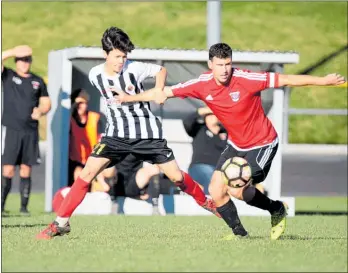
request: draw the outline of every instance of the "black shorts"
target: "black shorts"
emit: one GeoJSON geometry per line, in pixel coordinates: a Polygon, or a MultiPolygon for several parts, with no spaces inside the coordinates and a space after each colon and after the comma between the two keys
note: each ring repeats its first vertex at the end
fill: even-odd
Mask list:
{"type": "Polygon", "coordinates": [[[245,151],[241,151],[237,150],[232,146],[228,143],[225,149],[222,153],[217,163],[216,170],[221,170],[222,166],[227,159],[235,157],[241,157],[246,159],[251,167],[252,173],[252,183],[256,184],[264,181],[267,176],[271,166],[274,157],[277,151],[278,147],[278,140],[276,140],[269,145],[251,150],[245,151]]]}
{"type": "Polygon", "coordinates": [[[14,130],[8,127],[2,126],[2,165],[11,165],[15,166],[23,164],[30,166],[40,164],[39,139],[38,130],[28,131],[22,131],[14,130]]]}
{"type": "Polygon", "coordinates": [[[167,145],[167,141],[164,139],[124,139],[112,137],[103,137],[99,143],[95,146],[90,156],[97,157],[101,157],[110,159],[111,161],[108,167],[114,166],[124,160],[127,156],[131,154],[142,161],[146,161],[151,162],[154,164],[160,164],[165,163],[171,161],[175,159],[172,151],[167,145]]]}
{"type": "Polygon", "coordinates": [[[145,193],[148,187],[148,185],[143,189],[139,188],[136,182],[136,175],[139,169],[143,168],[143,161],[139,158],[134,155],[130,154],[120,163],[116,164],[117,176],[117,180],[115,184],[112,189],[111,195],[115,196],[137,197],[145,193]]]}

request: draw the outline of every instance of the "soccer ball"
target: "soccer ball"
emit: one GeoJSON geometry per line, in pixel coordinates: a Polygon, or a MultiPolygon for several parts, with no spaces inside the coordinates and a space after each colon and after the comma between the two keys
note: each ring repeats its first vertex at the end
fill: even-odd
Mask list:
{"type": "Polygon", "coordinates": [[[225,161],[222,167],[222,173],[223,183],[231,187],[235,188],[239,188],[244,186],[250,181],[252,174],[251,168],[247,161],[243,158],[239,157],[233,157],[225,161]]]}

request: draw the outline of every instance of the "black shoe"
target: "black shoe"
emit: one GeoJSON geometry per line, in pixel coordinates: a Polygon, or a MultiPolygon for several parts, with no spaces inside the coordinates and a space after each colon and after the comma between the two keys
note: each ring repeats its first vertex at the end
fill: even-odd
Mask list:
{"type": "Polygon", "coordinates": [[[30,213],[27,208],[21,208],[20,210],[20,214],[23,216],[30,216],[30,213]]]}
{"type": "Polygon", "coordinates": [[[236,227],[232,229],[234,235],[236,236],[243,237],[248,236],[248,232],[246,231],[242,225],[240,225],[236,226],[236,227]]]}

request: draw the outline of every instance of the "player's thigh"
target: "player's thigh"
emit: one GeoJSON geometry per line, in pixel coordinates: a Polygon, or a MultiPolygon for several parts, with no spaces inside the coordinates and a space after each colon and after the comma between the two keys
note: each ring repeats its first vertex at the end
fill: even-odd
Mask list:
{"type": "Polygon", "coordinates": [[[106,137],[102,137],[101,141],[97,144],[95,145],[91,154],[89,158],[105,158],[109,159],[109,164],[103,168],[109,168],[114,166],[118,163],[122,161],[130,152],[130,145],[123,140],[116,138],[106,137]]]}
{"type": "Polygon", "coordinates": [[[21,150],[21,139],[23,135],[23,132],[17,131],[7,127],[3,126],[2,129],[2,164],[5,165],[13,166],[18,165],[19,158],[21,150]]]}
{"type": "Polygon", "coordinates": [[[21,158],[20,160],[21,164],[24,164],[29,166],[36,165],[40,163],[39,139],[39,137],[38,130],[32,130],[34,131],[30,131],[26,132],[22,139],[22,145],[21,158]]]}
{"type": "Polygon", "coordinates": [[[180,169],[175,159],[172,149],[168,147],[166,139],[152,139],[150,140],[142,140],[133,150],[137,155],[142,157],[144,161],[152,162],[153,164],[157,164],[158,166],[169,179],[173,182],[178,182],[182,181],[183,177],[180,169]]]}
{"type": "Polygon", "coordinates": [[[228,187],[223,183],[222,179],[222,175],[221,171],[215,170],[212,176],[211,181],[209,185],[209,193],[213,199],[216,203],[217,206],[221,206],[225,204],[228,201],[229,197],[227,193],[228,187]]]}
{"type": "Polygon", "coordinates": [[[246,153],[245,158],[248,162],[251,167],[252,173],[252,183],[255,184],[263,182],[266,178],[270,169],[273,160],[278,148],[278,144],[272,144],[270,145],[249,151],[246,153]]]}

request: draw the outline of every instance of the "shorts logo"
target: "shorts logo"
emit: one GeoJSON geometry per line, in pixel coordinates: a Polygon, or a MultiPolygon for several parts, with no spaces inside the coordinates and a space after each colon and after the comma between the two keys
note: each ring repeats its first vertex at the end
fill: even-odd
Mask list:
{"type": "Polygon", "coordinates": [[[40,84],[40,83],[36,81],[33,81],[31,82],[34,90],[37,90],[39,88],[40,84]]]}
{"type": "Polygon", "coordinates": [[[239,101],[240,97],[240,92],[238,91],[234,91],[236,92],[232,92],[229,94],[231,97],[232,101],[236,102],[239,101]]]}

